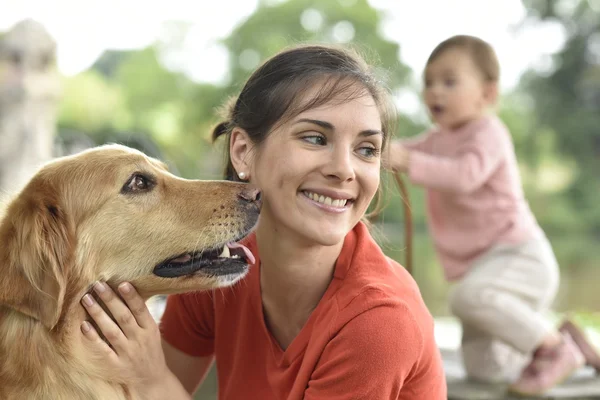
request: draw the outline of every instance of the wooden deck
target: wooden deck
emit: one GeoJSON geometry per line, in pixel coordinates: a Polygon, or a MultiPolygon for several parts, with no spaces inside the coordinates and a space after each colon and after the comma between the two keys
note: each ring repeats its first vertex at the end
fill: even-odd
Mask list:
{"type": "MultiPolygon", "coordinates": [[[[457,350],[446,350],[442,349],[442,353],[448,384],[448,400],[502,400],[506,399],[515,400],[525,398],[512,395],[507,393],[505,385],[489,385],[466,381],[465,374],[457,350]]],[[[586,367],[578,371],[567,381],[551,390],[546,395],[536,398],[543,399],[570,399],[583,400],[600,399],[600,377],[596,376],[594,370],[586,367]]]]}
{"type": "MultiPolygon", "coordinates": [[[[458,351],[458,347],[460,340],[460,328],[456,322],[451,319],[444,318],[436,320],[436,339],[441,349],[448,385],[448,400],[503,400],[532,399],[528,397],[520,397],[506,392],[506,385],[493,385],[467,381],[458,351]]],[[[594,369],[586,367],[579,370],[568,380],[537,399],[560,399],[585,400],[600,399],[600,377],[596,376],[594,369]]]]}

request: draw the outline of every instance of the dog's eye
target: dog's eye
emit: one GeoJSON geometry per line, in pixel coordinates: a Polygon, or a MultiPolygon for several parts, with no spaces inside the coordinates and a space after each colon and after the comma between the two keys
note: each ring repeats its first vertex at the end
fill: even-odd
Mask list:
{"type": "Polygon", "coordinates": [[[122,193],[136,193],[149,191],[154,185],[154,181],[150,178],[142,174],[136,173],[131,176],[125,184],[122,189],[122,193]]]}

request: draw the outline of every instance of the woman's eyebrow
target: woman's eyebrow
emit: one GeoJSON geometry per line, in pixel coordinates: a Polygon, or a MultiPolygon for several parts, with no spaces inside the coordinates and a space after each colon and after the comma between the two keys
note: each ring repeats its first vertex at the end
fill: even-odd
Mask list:
{"type": "Polygon", "coordinates": [[[304,118],[300,119],[295,122],[296,124],[301,123],[310,123],[321,127],[325,129],[332,130],[334,130],[334,126],[331,123],[324,121],[312,119],[311,119],[304,118]]]}
{"type": "Polygon", "coordinates": [[[364,130],[359,133],[360,136],[364,136],[366,137],[375,135],[379,135],[384,136],[383,131],[379,130],[371,129],[367,129],[369,130],[364,130]]]}
{"type": "MultiPolygon", "coordinates": [[[[310,123],[321,127],[325,129],[333,131],[335,127],[330,123],[325,121],[312,119],[303,118],[296,121],[295,123],[310,123]]],[[[382,130],[371,129],[360,131],[359,135],[367,137],[367,136],[380,135],[384,136],[382,130]]]]}

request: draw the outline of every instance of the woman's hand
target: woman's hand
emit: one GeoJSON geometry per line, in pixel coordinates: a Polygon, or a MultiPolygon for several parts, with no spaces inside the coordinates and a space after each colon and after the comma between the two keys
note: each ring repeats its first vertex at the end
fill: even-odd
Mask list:
{"type": "Polygon", "coordinates": [[[117,288],[125,301],[125,304],[106,283],[98,282],[94,285],[94,290],[118,323],[115,323],[89,293],[82,298],[82,303],[89,314],[93,319],[110,345],[101,338],[91,324],[85,320],[80,327],[90,346],[95,346],[99,353],[107,355],[104,360],[111,369],[117,371],[123,371],[123,376],[128,375],[132,376],[131,390],[142,398],[150,398],[162,390],[157,390],[172,384],[175,378],[166,365],[161,343],[161,338],[158,326],[151,315],[143,299],[129,283],[123,283],[117,288]]]}

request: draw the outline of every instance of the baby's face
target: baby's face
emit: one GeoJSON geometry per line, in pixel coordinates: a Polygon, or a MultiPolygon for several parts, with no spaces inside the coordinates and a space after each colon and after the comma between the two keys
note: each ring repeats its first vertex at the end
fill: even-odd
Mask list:
{"type": "Polygon", "coordinates": [[[433,121],[441,127],[448,129],[455,129],[482,116],[489,104],[486,94],[486,84],[481,73],[466,50],[459,48],[450,48],[444,51],[427,66],[425,72],[424,99],[433,121]]]}

